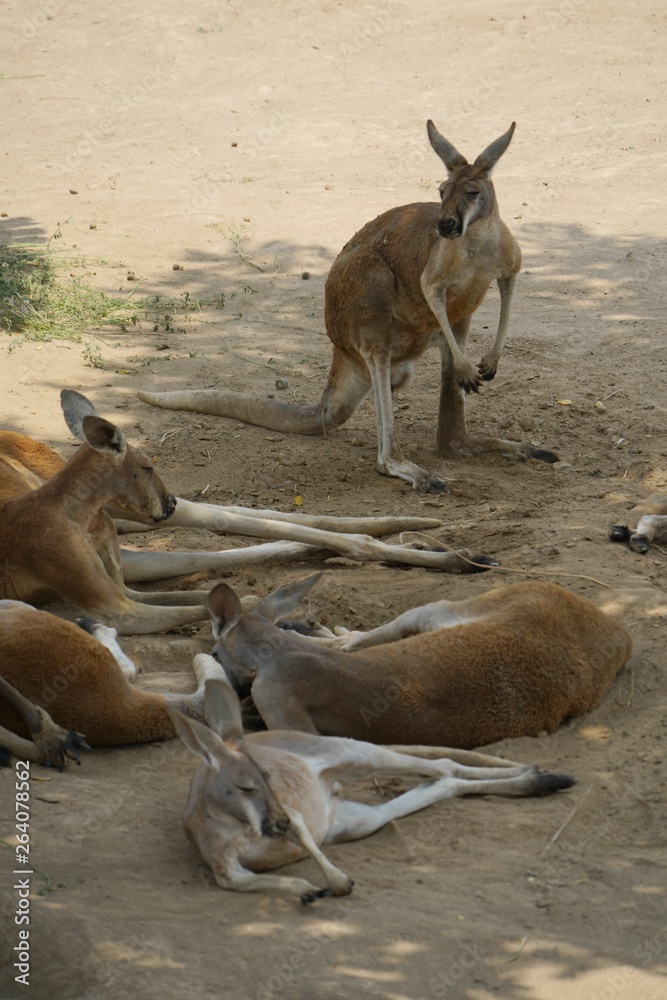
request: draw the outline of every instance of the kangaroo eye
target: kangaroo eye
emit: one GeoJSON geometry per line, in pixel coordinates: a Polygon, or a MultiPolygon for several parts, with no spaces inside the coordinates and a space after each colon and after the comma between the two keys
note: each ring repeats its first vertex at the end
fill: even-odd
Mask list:
{"type": "Polygon", "coordinates": [[[256,791],[257,790],[253,787],[245,786],[237,786],[238,790],[245,793],[252,793],[256,791]]]}
{"type": "Polygon", "coordinates": [[[478,191],[468,191],[467,190],[466,195],[469,200],[474,201],[479,197],[480,192],[478,191]]]}

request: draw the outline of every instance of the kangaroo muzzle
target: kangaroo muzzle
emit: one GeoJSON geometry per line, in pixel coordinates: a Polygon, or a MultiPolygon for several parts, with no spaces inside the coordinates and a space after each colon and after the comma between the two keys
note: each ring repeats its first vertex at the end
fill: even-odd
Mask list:
{"type": "Polygon", "coordinates": [[[438,220],[437,227],[438,234],[445,239],[455,239],[461,236],[463,232],[463,220],[454,216],[450,216],[438,220]]]}
{"type": "Polygon", "coordinates": [[[158,521],[165,520],[169,518],[175,511],[177,502],[175,496],[171,494],[167,494],[162,500],[162,515],[154,520],[158,521]]]}

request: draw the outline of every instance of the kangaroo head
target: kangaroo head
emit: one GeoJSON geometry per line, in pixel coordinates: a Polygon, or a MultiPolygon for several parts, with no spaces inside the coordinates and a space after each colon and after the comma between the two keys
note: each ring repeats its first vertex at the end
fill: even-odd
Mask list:
{"type": "Polygon", "coordinates": [[[278,664],[293,646],[295,635],[276,626],[277,620],[291,613],[321,577],[320,572],[295,583],[285,585],[245,610],[233,589],[224,583],[217,584],[208,594],[207,605],[216,642],[211,655],[220,663],[238,696],[243,698],[250,694],[253,681],[262,670],[278,664]]]}
{"type": "Polygon", "coordinates": [[[206,717],[209,727],[187,717],[173,707],[169,709],[176,728],[190,750],[199,756],[202,762],[193,782],[200,814],[215,825],[230,816],[259,836],[279,837],[287,833],[290,826],[289,818],[270,787],[269,777],[253,758],[244,741],[239,701],[227,680],[215,678],[206,681],[205,690],[206,717]]]}
{"type": "Polygon", "coordinates": [[[495,164],[508,147],[515,129],[515,122],[511,125],[507,132],[488,146],[471,165],[438,131],[430,119],[427,123],[429,139],[433,148],[448,170],[448,178],[440,185],[441,207],[437,224],[438,234],[443,238],[453,240],[465,235],[468,228],[480,219],[487,218],[494,209],[496,202],[491,174],[495,164]]]}
{"type": "Polygon", "coordinates": [[[156,473],[151,460],[143,451],[128,444],[121,429],[109,421],[97,415],[92,403],[83,395],[73,390],[62,390],[61,404],[66,421],[73,434],[95,452],[98,457],[97,463],[87,463],[77,487],[79,498],[84,499],[102,487],[112,491],[111,502],[120,516],[124,513],[146,521],[159,522],[170,516],[175,508],[175,500],[156,473]]]}

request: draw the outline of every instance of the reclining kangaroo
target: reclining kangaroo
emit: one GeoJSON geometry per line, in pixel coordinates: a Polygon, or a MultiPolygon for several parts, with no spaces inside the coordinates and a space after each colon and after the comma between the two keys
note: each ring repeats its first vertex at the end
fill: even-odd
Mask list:
{"type": "Polygon", "coordinates": [[[402,457],[394,438],[392,391],[405,385],[412,374],[413,362],[433,345],[441,352],[441,389],[437,430],[437,453],[446,456],[496,450],[510,457],[557,462],[557,455],[530,445],[491,437],[471,438],[466,429],[464,403],[466,391],[478,391],[482,381],[494,378],[507,334],[513,290],[521,262],[520,248],[500,217],[490,173],[510,143],[516,125],[487,147],[471,165],[428,121],[430,143],[448,170],[448,178],[440,187],[441,203],[417,203],[389,210],[364,226],[343,249],[330,270],[325,289],[325,324],[333,349],[331,368],[320,402],[312,406],[298,406],[221,389],[136,393],[141,400],[158,406],[221,415],[280,431],[305,434],[325,434],[347,421],[372,387],[375,400],[378,437],[378,472],[405,480],[420,492],[445,492],[446,486],[439,478],[402,457]],[[501,295],[501,312],[495,343],[476,368],[464,355],[471,319],[495,278],[501,295]]]}
{"type": "MultiPolygon", "coordinates": [[[[241,698],[249,695],[268,729],[291,729],[370,741],[374,743],[426,744],[471,748],[506,739],[552,732],[565,720],[584,714],[598,703],[631,653],[631,637],[623,626],[600,611],[592,602],[549,582],[518,583],[458,602],[443,601],[410,611],[368,635],[382,644],[345,653],[323,641],[278,628],[273,622],[290,614],[319,578],[317,574],[299,582],[283,586],[244,613],[233,589],[221,582],[209,593],[208,606],[217,640],[213,652],[241,698]]],[[[344,645],[345,637],[332,641],[344,645]]]]}
{"type": "Polygon", "coordinates": [[[11,459],[0,464],[0,491],[3,501],[0,507],[0,598],[35,603],[62,596],[86,613],[116,627],[120,632],[153,633],[205,618],[205,592],[139,593],[126,589],[121,569],[120,548],[114,522],[104,508],[112,501],[126,515],[157,524],[173,514],[176,502],[158,476],[149,457],[127,443],[121,429],[97,415],[87,398],[66,389],[60,396],[67,421],[84,443],[67,462],[45,479],[41,478],[56,465],[43,446],[35,445],[31,456],[22,451],[24,463],[11,459]],[[25,463],[39,471],[32,473],[36,489],[26,485],[25,463]]]}
{"type": "Polygon", "coordinates": [[[62,767],[68,757],[77,761],[80,747],[102,747],[169,739],[177,733],[168,709],[170,705],[203,721],[204,715],[204,684],[207,678],[221,676],[221,667],[207,654],[195,655],[193,664],[199,691],[189,695],[143,691],[131,683],[136,674],[136,667],[124,655],[115,640],[115,630],[93,622],[85,622],[83,627],[17,601],[0,600],[0,747],[23,759],[62,767]]]}
{"type": "Polygon", "coordinates": [[[631,550],[641,554],[646,554],[652,542],[663,542],[667,536],[667,494],[652,496],[632,508],[624,522],[612,525],[609,530],[609,539],[616,542],[627,542],[631,550]]]}
{"type": "Polygon", "coordinates": [[[571,787],[575,779],[494,757],[441,747],[381,747],[360,741],[277,731],[244,735],[239,702],[228,681],[215,679],[205,682],[206,719],[211,729],[171,709],[173,720],[188,747],[202,759],[192,781],[184,818],[185,833],[213,872],[219,887],[245,892],[279,888],[299,895],[304,905],[324,896],[349,894],[353,881],[325,857],[320,846],[368,837],[394,819],[406,816],[444,799],[470,794],[543,795],[571,787]],[[382,774],[422,780],[417,786],[375,807],[343,797],[337,786],[339,782],[369,778],[382,774]],[[322,889],[303,878],[266,873],[308,855],[312,856],[322,871],[327,887],[322,889]]]}
{"type": "Polygon", "coordinates": [[[442,522],[427,518],[336,518],[197,503],[170,496],[157,475],[149,457],[127,444],[119,428],[99,417],[90,401],[76,391],[62,390],[61,403],[70,431],[84,443],[66,464],[53,449],[22,434],[0,430],[0,597],[39,602],[57,594],[79,606],[85,612],[113,624],[122,632],[153,632],[206,618],[205,592],[146,594],[126,589],[126,582],[154,580],[191,572],[227,570],[285,559],[324,559],[336,553],[358,560],[380,560],[422,565],[453,572],[473,572],[494,563],[487,557],[474,557],[474,566],[464,559],[470,552],[422,551],[409,545],[391,545],[369,536],[436,526],[442,522]],[[275,539],[267,544],[218,551],[178,552],[133,551],[120,548],[116,530],[146,530],[168,524],[275,539]],[[184,606],[152,607],[148,604],[184,606]]]}

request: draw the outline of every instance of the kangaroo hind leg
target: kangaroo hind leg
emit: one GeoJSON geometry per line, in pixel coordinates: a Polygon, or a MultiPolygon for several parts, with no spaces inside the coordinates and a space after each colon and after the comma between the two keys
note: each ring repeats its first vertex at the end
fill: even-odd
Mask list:
{"type": "MultiPolygon", "coordinates": [[[[446,484],[426,470],[402,457],[395,441],[392,393],[392,371],[390,359],[386,356],[368,351],[364,355],[370,376],[374,394],[376,411],[378,442],[377,465],[378,471],[385,475],[397,477],[407,482],[420,493],[439,493],[448,492],[446,484]]],[[[394,373],[399,385],[408,377],[406,368],[397,366],[394,373]]]]}

